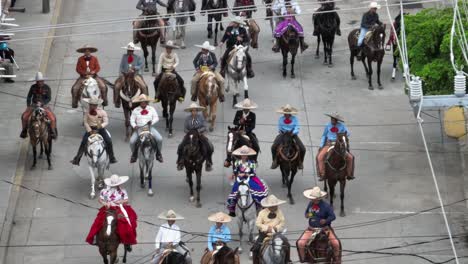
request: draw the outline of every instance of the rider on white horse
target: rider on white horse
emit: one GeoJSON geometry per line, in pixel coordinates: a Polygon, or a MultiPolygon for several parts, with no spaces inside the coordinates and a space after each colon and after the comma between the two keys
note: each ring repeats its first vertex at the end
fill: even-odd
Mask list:
{"type": "Polygon", "coordinates": [[[116,163],[117,161],[114,155],[113,146],[111,138],[109,133],[106,128],[109,122],[108,115],[103,109],[99,109],[98,107],[104,100],[97,98],[91,98],[89,99],[83,99],[88,102],[89,106],[89,110],[84,116],[83,120],[86,132],[83,136],[77,155],[70,162],[74,165],[79,165],[81,157],[85,153],[88,140],[89,136],[94,133],[99,133],[105,141],[106,145],[106,150],[109,155],[110,163],[116,163]]]}

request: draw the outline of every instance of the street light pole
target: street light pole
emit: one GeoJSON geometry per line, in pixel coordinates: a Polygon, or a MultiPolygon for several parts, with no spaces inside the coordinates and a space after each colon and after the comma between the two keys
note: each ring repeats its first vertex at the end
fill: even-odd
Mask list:
{"type": "Polygon", "coordinates": [[[50,11],[50,0],[42,0],[42,12],[45,13],[49,13],[50,11]]]}

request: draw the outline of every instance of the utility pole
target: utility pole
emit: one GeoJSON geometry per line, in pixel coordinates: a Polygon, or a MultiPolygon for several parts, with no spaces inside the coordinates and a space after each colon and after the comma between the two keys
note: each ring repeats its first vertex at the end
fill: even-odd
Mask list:
{"type": "Polygon", "coordinates": [[[50,12],[50,0],[42,0],[42,13],[46,13],[45,14],[50,12]]]}

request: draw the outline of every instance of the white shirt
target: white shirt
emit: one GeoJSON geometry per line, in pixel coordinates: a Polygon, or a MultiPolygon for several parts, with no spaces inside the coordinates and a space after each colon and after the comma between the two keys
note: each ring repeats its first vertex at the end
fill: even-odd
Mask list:
{"type": "Polygon", "coordinates": [[[145,109],[144,109],[139,106],[135,108],[132,112],[130,120],[131,125],[134,129],[137,125],[138,127],[142,127],[145,125],[150,121],[153,123],[150,125],[155,125],[159,120],[159,118],[156,110],[154,107],[147,105],[145,109]]]}
{"type": "MultiPolygon", "coordinates": [[[[284,0],[276,0],[272,8],[275,13],[279,13],[282,15],[287,15],[287,11],[284,0]]],[[[291,6],[295,13],[296,14],[301,14],[301,10],[299,5],[298,5],[296,1],[292,0],[291,1],[291,6]]]]}
{"type": "Polygon", "coordinates": [[[160,249],[161,243],[172,243],[176,244],[179,243],[181,238],[180,229],[175,223],[171,227],[166,223],[160,227],[156,237],[155,240],[155,247],[156,249],[160,249]]]}
{"type": "Polygon", "coordinates": [[[177,54],[173,51],[169,54],[164,51],[160,55],[158,64],[156,72],[158,74],[160,73],[162,68],[168,69],[171,67],[175,69],[178,65],[179,63],[179,59],[177,54]]]}

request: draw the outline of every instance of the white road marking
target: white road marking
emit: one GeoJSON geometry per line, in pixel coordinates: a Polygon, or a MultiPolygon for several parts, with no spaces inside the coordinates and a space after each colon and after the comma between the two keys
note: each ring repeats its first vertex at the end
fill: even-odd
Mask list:
{"type": "Polygon", "coordinates": [[[383,142],[375,141],[371,141],[367,142],[353,142],[354,144],[358,143],[356,144],[374,144],[391,145],[399,145],[403,143],[401,142],[391,142],[381,141],[383,142]]]}
{"type": "MultiPolygon", "coordinates": [[[[425,212],[419,213],[416,211],[362,211],[358,209],[357,209],[353,211],[353,213],[358,214],[374,214],[378,215],[383,214],[387,214],[406,215],[414,214],[427,215],[438,215],[443,213],[441,212],[425,212]]],[[[467,214],[467,212],[460,212],[456,211],[458,212],[448,212],[448,214],[467,214]]]]}

